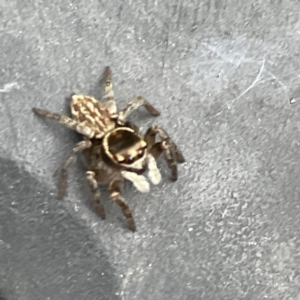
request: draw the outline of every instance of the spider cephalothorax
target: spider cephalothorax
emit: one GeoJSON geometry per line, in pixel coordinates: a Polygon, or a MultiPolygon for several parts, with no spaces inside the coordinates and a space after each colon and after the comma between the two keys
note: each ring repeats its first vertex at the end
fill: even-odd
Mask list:
{"type": "Polygon", "coordinates": [[[134,99],[121,111],[117,111],[112,88],[110,67],[105,69],[105,94],[101,102],[92,97],[84,95],[73,95],[71,103],[72,118],[40,109],[34,108],[33,110],[38,116],[54,119],[84,136],[84,140],[77,144],[61,168],[61,177],[59,185],[59,195],[64,196],[67,186],[67,170],[80,152],[84,152],[87,162],[88,170],[85,175],[92,193],[95,209],[101,217],[105,219],[105,212],[100,197],[99,183],[108,184],[111,197],[121,208],[124,215],[127,219],[129,228],[134,231],[136,227],[131,211],[120,193],[120,186],[126,178],[141,192],[149,192],[149,183],[143,173],[147,172],[150,180],[153,184],[158,184],[162,178],[155,161],[163,152],[171,172],[171,180],[177,180],[177,163],[182,163],[184,159],[180,151],[163,128],[155,126],[148,129],[143,137],[137,127],[126,119],[131,112],[141,106],[145,107],[151,115],[158,116],[159,112],[141,96],[134,99]],[[158,134],[160,141],[155,141],[158,134]]]}
{"type": "Polygon", "coordinates": [[[119,127],[108,133],[103,139],[103,151],[107,157],[112,163],[130,171],[138,173],[145,171],[147,154],[147,145],[143,138],[137,133],[133,129],[126,127],[119,127]]]}

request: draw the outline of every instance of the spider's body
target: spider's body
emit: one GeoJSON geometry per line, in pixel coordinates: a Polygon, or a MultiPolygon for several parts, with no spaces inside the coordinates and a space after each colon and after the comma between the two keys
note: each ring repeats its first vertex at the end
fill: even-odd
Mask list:
{"type": "Polygon", "coordinates": [[[73,95],[71,103],[72,118],[40,109],[34,108],[34,112],[39,116],[54,119],[83,135],[85,139],[74,147],[71,154],[61,168],[61,178],[59,186],[59,195],[64,196],[67,186],[67,169],[73,163],[80,152],[84,152],[86,157],[88,170],[85,174],[93,196],[93,200],[96,211],[101,217],[105,219],[105,212],[100,200],[100,191],[97,183],[108,184],[111,197],[121,208],[128,221],[128,226],[131,230],[135,230],[135,223],[130,210],[120,193],[120,186],[125,179],[130,180],[140,192],[149,192],[149,183],[143,174],[148,170],[148,177],[153,184],[158,184],[162,178],[155,161],[164,151],[168,165],[171,170],[173,180],[177,180],[177,162],[181,163],[185,160],[178,148],[163,129],[156,126],[149,128],[144,137],[140,134],[138,128],[126,119],[132,111],[143,105],[152,115],[156,116],[160,113],[148,102],[142,97],[135,98],[122,110],[118,112],[115,104],[111,81],[111,72],[108,67],[105,72],[105,94],[102,103],[92,97],[84,95],[73,95]],[[156,134],[162,139],[159,143],[155,141],[156,134]]]}

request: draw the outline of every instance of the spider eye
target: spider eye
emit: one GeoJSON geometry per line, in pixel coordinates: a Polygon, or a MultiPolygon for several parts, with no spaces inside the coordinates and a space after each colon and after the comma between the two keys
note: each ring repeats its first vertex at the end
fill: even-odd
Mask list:
{"type": "Polygon", "coordinates": [[[123,163],[128,164],[130,164],[134,162],[135,158],[130,155],[127,155],[125,158],[117,159],[117,162],[123,164],[123,163]]]}
{"type": "Polygon", "coordinates": [[[127,164],[131,164],[134,160],[134,157],[133,157],[130,155],[129,155],[125,158],[124,162],[127,164]]]}
{"type": "Polygon", "coordinates": [[[144,153],[144,149],[140,149],[139,151],[138,149],[137,157],[139,158],[143,157],[144,153]]]}

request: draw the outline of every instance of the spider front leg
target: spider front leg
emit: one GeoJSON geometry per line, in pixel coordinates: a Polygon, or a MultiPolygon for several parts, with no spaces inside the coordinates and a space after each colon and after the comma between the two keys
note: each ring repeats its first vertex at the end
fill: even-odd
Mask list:
{"type": "Polygon", "coordinates": [[[106,67],[104,74],[104,88],[105,92],[104,93],[103,101],[106,101],[106,104],[105,104],[110,114],[114,114],[118,111],[117,110],[116,104],[114,98],[114,93],[112,83],[112,73],[110,68],[108,67],[106,67]]]}
{"type": "Polygon", "coordinates": [[[84,150],[91,147],[92,143],[88,140],[79,142],[74,148],[73,148],[71,153],[63,165],[62,165],[60,173],[60,179],[58,191],[60,197],[64,197],[67,187],[67,181],[68,177],[67,170],[76,160],[78,154],[84,150]]]}
{"type": "Polygon", "coordinates": [[[177,163],[183,163],[185,160],[181,152],[176,145],[169,136],[165,130],[158,126],[154,126],[149,128],[146,133],[144,138],[148,146],[148,150],[151,155],[156,159],[164,152],[166,161],[168,166],[171,171],[171,180],[176,181],[178,177],[177,163]],[[162,141],[155,143],[155,139],[157,134],[158,134],[162,141]]]}
{"type": "Polygon", "coordinates": [[[125,199],[121,196],[120,187],[122,181],[118,180],[113,180],[109,185],[109,189],[110,195],[112,199],[121,209],[124,216],[126,217],[128,225],[128,228],[133,231],[136,231],[136,227],[135,222],[132,215],[131,211],[128,205],[125,201],[125,199]]]}
{"type": "Polygon", "coordinates": [[[33,112],[38,116],[44,118],[44,117],[55,120],[69,128],[76,131],[81,134],[85,135],[86,137],[91,138],[95,135],[95,131],[91,128],[82,124],[77,122],[77,121],[66,116],[51,112],[46,110],[35,108],[33,108],[33,112]]]}
{"type": "Polygon", "coordinates": [[[122,122],[123,121],[126,119],[131,112],[137,109],[141,106],[144,106],[150,114],[154,116],[157,116],[161,113],[153,107],[150,103],[141,96],[138,96],[129,102],[127,106],[119,112],[118,119],[118,121],[122,122]]]}
{"type": "Polygon", "coordinates": [[[89,185],[90,190],[92,195],[94,208],[97,214],[103,219],[105,219],[105,211],[103,206],[101,202],[101,198],[100,197],[101,195],[98,183],[96,179],[95,178],[95,172],[91,171],[87,171],[86,174],[86,178],[89,185]]]}

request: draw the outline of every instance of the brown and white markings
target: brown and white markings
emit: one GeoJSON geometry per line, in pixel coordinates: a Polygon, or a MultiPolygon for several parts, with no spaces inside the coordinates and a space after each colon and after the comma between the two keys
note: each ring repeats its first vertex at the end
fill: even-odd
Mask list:
{"type": "Polygon", "coordinates": [[[100,190],[98,184],[107,184],[111,198],[121,209],[127,220],[128,226],[133,232],[137,229],[130,208],[121,194],[120,188],[125,179],[129,180],[141,193],[149,192],[149,182],[143,174],[147,171],[150,181],[154,184],[158,184],[161,180],[161,175],[156,163],[159,156],[163,153],[171,172],[172,181],[177,181],[177,163],[185,162],[182,154],[165,130],[157,126],[150,127],[143,137],[136,126],[126,120],[132,111],[143,105],[151,115],[158,116],[159,112],[147,101],[141,96],[134,98],[125,108],[118,112],[114,98],[111,79],[111,69],[107,67],[104,74],[105,83],[103,100],[101,102],[92,97],[84,95],[73,95],[71,102],[71,108],[72,118],[37,108],[32,109],[37,116],[53,119],[59,122],[83,135],[83,140],[76,145],[60,169],[59,196],[64,197],[67,187],[67,170],[75,161],[79,153],[84,152],[88,165],[86,177],[92,196],[94,207],[98,215],[105,219],[105,212],[101,200],[100,190]],[[158,135],[160,141],[155,141],[158,135]]]}

